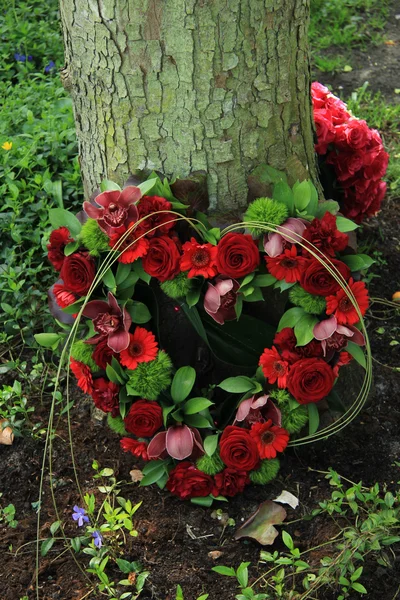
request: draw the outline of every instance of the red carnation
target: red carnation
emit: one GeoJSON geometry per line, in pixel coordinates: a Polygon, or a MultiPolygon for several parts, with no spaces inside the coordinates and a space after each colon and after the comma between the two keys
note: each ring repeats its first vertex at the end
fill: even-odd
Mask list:
{"type": "Polygon", "coordinates": [[[102,369],[105,370],[108,364],[111,364],[112,358],[118,355],[109,347],[107,338],[104,338],[97,343],[92,354],[93,359],[97,365],[102,369]]]}
{"type": "Polygon", "coordinates": [[[285,249],[283,254],[273,257],[266,256],[265,258],[268,270],[275,277],[279,280],[284,280],[288,283],[293,283],[299,281],[303,268],[306,263],[306,259],[300,255],[298,257],[296,246],[292,245],[291,249],[285,249]]]}
{"type": "Polygon", "coordinates": [[[135,456],[144,460],[148,460],[147,449],[147,445],[145,442],[141,442],[137,440],[131,438],[125,437],[120,440],[120,444],[123,451],[132,453],[135,456]]]}
{"type": "Polygon", "coordinates": [[[279,352],[283,359],[291,364],[302,358],[318,357],[323,355],[323,349],[321,343],[314,339],[304,346],[297,346],[297,340],[293,329],[289,327],[286,327],[276,334],[272,343],[278,348],[279,352]]]}
{"type": "Polygon", "coordinates": [[[163,426],[162,410],[159,404],[155,401],[139,400],[134,402],[124,420],[126,430],[140,438],[145,437],[151,437],[163,426]]]}
{"type": "Polygon", "coordinates": [[[287,386],[289,391],[300,404],[306,404],[320,401],[329,394],[332,389],[335,380],[335,376],[331,367],[323,359],[317,358],[304,358],[293,364],[288,375],[287,386]]]}
{"type": "Polygon", "coordinates": [[[106,413],[111,413],[112,417],[116,417],[119,413],[119,386],[116,384],[103,378],[99,378],[94,380],[91,394],[96,407],[106,413]]]}
{"type": "MultiPolygon", "coordinates": [[[[346,290],[341,289],[334,295],[327,296],[327,307],[326,312],[328,315],[333,314],[336,318],[338,323],[342,325],[353,325],[360,320],[359,316],[346,290]]],[[[350,289],[355,298],[362,316],[364,316],[369,305],[369,301],[368,292],[364,282],[354,282],[352,278],[347,282],[350,289]]]]}
{"type": "Polygon", "coordinates": [[[201,471],[188,461],[185,461],[178,464],[169,474],[169,478],[166,485],[167,489],[173,494],[182,499],[197,497],[205,497],[211,494],[214,487],[214,483],[212,477],[201,471]]]}
{"type": "Polygon", "coordinates": [[[132,263],[138,259],[143,257],[147,254],[149,247],[149,242],[146,238],[138,236],[137,229],[133,229],[132,223],[128,228],[123,230],[122,232],[111,235],[109,244],[111,248],[115,249],[121,253],[118,257],[118,261],[124,264],[128,264],[132,263]],[[131,228],[131,232],[126,236],[126,231],[131,228]],[[120,240],[124,238],[122,242],[120,240]]]}
{"type": "Polygon", "coordinates": [[[139,363],[152,361],[156,358],[158,350],[158,345],[154,335],[152,333],[141,327],[136,327],[134,334],[129,334],[129,343],[127,348],[120,352],[120,360],[121,364],[131,370],[135,370],[139,363]]]}
{"type": "Polygon", "coordinates": [[[278,388],[285,388],[286,386],[287,375],[289,370],[289,364],[287,361],[283,360],[276,348],[274,346],[270,349],[266,348],[260,358],[259,363],[265,376],[269,383],[274,384],[272,383],[278,382],[278,388]]]}
{"type": "MultiPolygon", "coordinates": [[[[340,284],[336,280],[328,271],[324,264],[323,264],[314,258],[307,262],[304,270],[301,275],[300,284],[303,289],[312,294],[323,296],[327,296],[334,293],[340,288],[340,284]]],[[[343,279],[348,280],[351,273],[350,269],[341,261],[334,259],[330,259],[330,261],[334,267],[338,270],[343,279]]]]}
{"type": "Polygon", "coordinates": [[[248,477],[248,473],[245,471],[237,471],[236,469],[226,468],[222,471],[214,476],[215,486],[213,493],[214,497],[220,495],[227,497],[232,497],[243,491],[245,487],[250,481],[248,477]]]}
{"type": "Polygon", "coordinates": [[[263,423],[254,423],[251,428],[250,432],[250,436],[256,441],[259,453],[261,459],[271,459],[275,458],[278,452],[283,452],[288,445],[289,437],[289,433],[284,429],[273,424],[271,418],[269,420],[263,423]]]}
{"type": "Polygon", "coordinates": [[[164,211],[172,211],[172,204],[164,198],[156,196],[143,196],[138,205],[139,219],[145,218],[140,222],[135,233],[139,236],[145,233],[149,238],[158,235],[168,235],[169,232],[175,224],[176,219],[176,215],[164,211]]]}
{"type": "Polygon", "coordinates": [[[83,363],[77,361],[71,357],[70,360],[70,369],[76,377],[78,386],[83,392],[91,394],[93,389],[93,380],[92,373],[89,367],[83,363]]]}
{"type": "Polygon", "coordinates": [[[96,274],[96,269],[94,261],[87,252],[77,252],[65,258],[60,273],[60,277],[63,281],[64,285],[67,290],[80,296],[85,296],[88,292],[92,284],[96,274]]]}
{"type": "Polygon", "coordinates": [[[259,456],[257,446],[255,442],[250,435],[248,430],[235,426],[226,426],[220,439],[220,456],[225,465],[230,468],[240,471],[251,471],[259,464],[259,456]]]}
{"type": "Polygon", "coordinates": [[[143,260],[143,268],[148,274],[162,282],[173,279],[180,271],[180,252],[174,240],[165,236],[150,239],[149,249],[143,260]]]}
{"type": "MultiPolygon", "coordinates": [[[[329,212],[326,212],[322,219],[314,218],[309,227],[303,232],[303,240],[305,240],[314,246],[309,248],[315,252],[315,247],[323,254],[334,256],[336,252],[341,252],[348,246],[348,237],[345,233],[339,232],[336,226],[336,217],[329,212]]],[[[303,249],[303,253],[307,256],[310,256],[307,250],[303,249]]]]}
{"type": "Polygon", "coordinates": [[[63,265],[65,258],[64,250],[66,245],[74,241],[73,238],[71,238],[69,230],[65,227],[61,227],[51,232],[49,240],[49,244],[47,245],[48,253],[48,258],[51,263],[56,270],[60,271],[63,265]]]}
{"type": "Polygon", "coordinates": [[[260,260],[259,252],[257,245],[251,236],[247,234],[241,234],[229,233],[223,236],[217,247],[217,265],[219,273],[228,277],[237,278],[242,277],[252,272],[258,267],[260,260]]]}
{"type": "Polygon", "coordinates": [[[216,276],[218,271],[217,272],[216,260],[218,251],[217,247],[209,243],[203,244],[198,243],[192,236],[191,240],[183,244],[182,248],[183,252],[180,263],[180,267],[182,271],[188,271],[188,277],[190,278],[198,276],[202,276],[205,278],[210,278],[216,276]]]}

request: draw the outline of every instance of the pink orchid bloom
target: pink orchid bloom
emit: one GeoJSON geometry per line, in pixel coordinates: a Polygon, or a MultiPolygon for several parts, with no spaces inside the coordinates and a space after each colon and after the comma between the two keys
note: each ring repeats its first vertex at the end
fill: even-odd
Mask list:
{"type": "Polygon", "coordinates": [[[109,236],[118,233],[123,233],[130,225],[138,220],[138,210],[136,204],[140,199],[142,195],[140,188],[133,186],[128,186],[123,191],[115,190],[105,191],[97,196],[94,200],[95,204],[85,201],[83,207],[88,217],[97,220],[100,228],[109,236]]]}
{"type": "Polygon", "coordinates": [[[264,237],[264,249],[267,255],[271,257],[275,257],[283,253],[286,247],[290,247],[290,244],[297,243],[301,241],[303,233],[307,226],[308,222],[302,219],[289,217],[282,225],[275,227],[279,232],[270,233],[264,237]]]}
{"type": "Polygon", "coordinates": [[[147,453],[150,460],[164,458],[168,455],[177,460],[183,460],[190,457],[195,458],[204,453],[201,436],[197,429],[189,427],[184,424],[169,427],[167,431],[160,432],[156,434],[147,447],[147,453]]]}
{"type": "Polygon", "coordinates": [[[333,315],[328,318],[316,324],[313,329],[314,338],[320,341],[325,357],[328,350],[334,351],[343,349],[347,342],[347,338],[354,343],[360,346],[365,346],[365,339],[362,333],[357,328],[352,325],[346,326],[338,324],[336,317],[333,315]]]}
{"type": "Polygon", "coordinates": [[[241,402],[238,408],[233,425],[236,425],[237,422],[244,422],[245,425],[251,425],[252,423],[265,422],[270,419],[274,425],[281,426],[281,412],[277,406],[271,400],[268,395],[262,395],[260,396],[256,395],[241,402]]]}
{"type": "Polygon", "coordinates": [[[114,352],[118,353],[127,348],[130,341],[129,331],[132,321],[131,316],[125,308],[121,309],[112,293],[108,292],[108,302],[97,300],[92,301],[87,304],[83,312],[83,315],[93,320],[93,324],[96,335],[86,341],[91,344],[95,344],[103,339],[107,338],[107,344],[114,352]]]}
{"type": "Polygon", "coordinates": [[[225,279],[221,277],[218,277],[214,284],[208,283],[208,288],[204,300],[204,306],[205,310],[215,321],[221,325],[223,325],[226,320],[234,320],[236,317],[235,307],[237,298],[237,291],[240,287],[238,282],[233,279],[225,279]]]}

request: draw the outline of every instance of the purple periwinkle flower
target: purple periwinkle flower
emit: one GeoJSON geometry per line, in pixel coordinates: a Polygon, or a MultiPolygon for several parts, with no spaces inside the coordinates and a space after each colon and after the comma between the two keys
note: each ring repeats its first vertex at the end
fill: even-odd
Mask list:
{"type": "Polygon", "coordinates": [[[89,523],[89,518],[86,513],[86,510],[75,505],[73,508],[74,512],[73,511],[72,517],[74,520],[78,522],[78,527],[82,527],[84,523],[89,523]]]}
{"type": "Polygon", "coordinates": [[[102,543],[103,539],[101,535],[98,531],[94,531],[92,534],[92,536],[94,539],[94,545],[98,548],[100,549],[102,547],[102,543]]]}
{"type": "Polygon", "coordinates": [[[15,53],[14,55],[14,59],[18,62],[24,62],[29,61],[30,63],[33,59],[32,55],[28,55],[28,57],[26,57],[26,55],[19,53],[15,53]]]}
{"type": "Polygon", "coordinates": [[[45,67],[44,70],[45,73],[49,73],[56,67],[55,62],[51,60],[45,67]]]}

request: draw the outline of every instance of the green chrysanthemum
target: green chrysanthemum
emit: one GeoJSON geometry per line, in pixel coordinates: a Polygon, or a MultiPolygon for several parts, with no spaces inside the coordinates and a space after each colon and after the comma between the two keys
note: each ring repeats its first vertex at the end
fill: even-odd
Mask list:
{"type": "Polygon", "coordinates": [[[107,423],[111,430],[120,435],[127,435],[127,433],[125,429],[124,422],[121,416],[113,417],[112,418],[111,413],[108,413],[107,419],[107,423]]]}
{"type": "Polygon", "coordinates": [[[169,356],[163,351],[159,351],[156,358],[149,362],[139,363],[135,370],[129,372],[129,384],[140,396],[149,400],[156,400],[161,392],[165,390],[171,385],[172,379],[172,362],[169,356]]]}
{"type": "Polygon", "coordinates": [[[311,294],[306,291],[299,285],[295,285],[290,289],[289,294],[290,301],[295,305],[303,308],[307,313],[312,314],[318,315],[326,311],[326,301],[323,297],[311,294]]]}
{"type": "Polygon", "coordinates": [[[308,410],[307,406],[300,405],[296,408],[288,411],[284,410],[282,412],[282,427],[287,430],[291,434],[298,433],[302,429],[309,419],[308,414],[308,410]]]}
{"type": "Polygon", "coordinates": [[[99,256],[101,252],[110,250],[109,243],[109,239],[105,233],[100,228],[97,221],[94,219],[89,218],[82,227],[80,235],[81,240],[84,246],[88,249],[90,254],[95,257],[99,256]]]}
{"type": "Polygon", "coordinates": [[[255,484],[262,485],[266,484],[273,480],[276,477],[280,467],[280,463],[278,459],[274,458],[276,459],[262,460],[259,468],[250,472],[249,475],[250,480],[255,484]]]}
{"type": "MultiPolygon", "coordinates": [[[[256,222],[265,223],[269,225],[280,225],[288,218],[289,214],[287,206],[283,203],[269,198],[258,198],[249,205],[244,215],[243,220],[246,222],[256,222]]],[[[249,225],[248,228],[252,235],[257,237],[267,233],[267,231],[257,227],[249,225]]]]}
{"type": "Polygon", "coordinates": [[[222,471],[225,466],[220,457],[217,451],[212,456],[204,455],[197,460],[196,465],[198,469],[208,475],[212,476],[222,471]]]}
{"type": "Polygon", "coordinates": [[[71,348],[71,357],[76,360],[88,366],[94,372],[99,371],[99,368],[95,362],[92,357],[93,350],[93,346],[82,341],[75,341],[71,348]]]}
{"type": "Polygon", "coordinates": [[[291,399],[295,400],[293,398],[286,390],[282,389],[273,389],[268,392],[270,397],[276,401],[279,405],[286,404],[288,403],[290,399],[291,399]]]}
{"type": "Polygon", "coordinates": [[[187,272],[181,272],[174,279],[163,282],[160,286],[164,293],[168,296],[173,299],[178,299],[186,296],[191,288],[192,284],[191,280],[187,276],[187,272]]]}

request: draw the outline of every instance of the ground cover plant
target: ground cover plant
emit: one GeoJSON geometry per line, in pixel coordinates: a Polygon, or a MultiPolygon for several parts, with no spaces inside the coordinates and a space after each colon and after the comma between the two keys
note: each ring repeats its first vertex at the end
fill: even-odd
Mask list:
{"type": "MultiPolygon", "coordinates": [[[[133,598],[146,575],[140,597],[177,598],[251,597],[272,592],[263,580],[252,586],[268,567],[259,562],[259,547],[255,542],[241,543],[233,541],[234,524],[224,528],[220,519],[240,524],[267,498],[275,498],[284,489],[289,489],[306,505],[301,514],[310,513],[319,502],[340,507],[340,497],[328,502],[331,493],[329,480],[306,467],[327,470],[330,465],[353,480],[363,479],[368,489],[376,482],[394,482],[398,480],[397,416],[395,370],[398,366],[396,311],[373,303],[367,314],[367,326],[375,359],[376,398],[356,423],[326,445],[287,451],[282,457],[279,478],[264,490],[261,486],[245,488],[243,495],[222,504],[224,516],[211,517],[212,510],[193,507],[150,487],[137,488],[137,483],[121,484],[120,498],[131,500],[132,508],[143,501],[133,518],[135,537],[124,526],[110,533],[110,521],[118,522],[114,510],[121,506],[113,493],[119,480],[129,478],[133,457],[120,451],[118,436],[91,421],[88,402],[73,388],[74,409],[69,416],[83,496],[74,491],[72,462],[68,457],[66,411],[58,423],[58,413],[66,409],[59,394],[55,408],[57,432],[53,440],[51,480],[59,514],[58,520],[46,485],[41,506],[38,502],[38,481],[43,447],[40,442],[48,416],[48,385],[55,375],[50,352],[38,349],[32,340],[34,331],[48,331],[51,322],[46,305],[46,292],[55,275],[46,257],[50,231],[49,209],[57,207],[77,211],[82,201],[71,106],[49,61],[62,68],[62,54],[54,3],[20,2],[11,9],[5,5],[1,34],[8,52],[2,79],[13,82],[2,89],[1,145],[2,169],[7,183],[2,192],[7,201],[2,220],[2,310],[7,324],[1,352],[2,416],[17,423],[23,437],[16,438],[12,446],[2,446],[0,517],[3,557],[0,573],[7,586],[3,591],[5,598],[34,598],[34,546],[37,537],[43,554],[38,579],[42,597],[100,598],[111,583],[118,594],[129,593],[133,598]],[[84,509],[89,516],[91,494],[96,495],[96,515],[106,497],[108,521],[93,521],[90,526],[108,524],[99,549],[96,536],[71,517],[84,509]],[[82,572],[63,550],[62,524],[67,524],[67,537],[86,539],[75,555],[81,560],[82,572]],[[217,561],[229,569],[240,567],[241,581],[211,572],[217,561]],[[40,506],[42,514],[40,535],[36,531],[36,511],[40,506]],[[246,568],[254,594],[245,590],[246,568]],[[41,29],[38,20],[26,18],[29,13],[41,15],[41,29]],[[103,465],[94,471],[92,465],[95,458],[103,465]],[[133,588],[116,585],[125,579],[133,588]],[[83,553],[83,548],[93,550],[96,555],[83,553]],[[42,240],[41,231],[49,232],[42,240]]],[[[336,91],[343,82],[347,91],[339,92],[355,115],[381,131],[386,148],[391,154],[387,176],[389,193],[379,220],[366,221],[362,227],[359,254],[368,254],[377,261],[366,274],[371,297],[390,297],[397,288],[393,275],[398,272],[398,243],[394,226],[398,210],[395,201],[398,194],[398,104],[387,105],[388,96],[376,94],[380,84],[371,79],[368,87],[349,86],[349,79],[325,79],[323,83],[333,84],[336,91]]],[[[358,566],[339,584],[345,587],[359,583],[367,589],[367,597],[394,597],[399,584],[390,550],[367,555],[361,576],[357,577],[358,566]]],[[[289,533],[301,552],[330,540],[333,531],[316,515],[312,521],[287,526],[289,533]]],[[[358,8],[358,25],[378,33],[373,44],[380,44],[381,25],[367,20],[381,10],[373,5],[358,8]]],[[[291,549],[278,540],[270,553],[275,561],[292,559],[291,549]]],[[[318,550],[302,557],[310,565],[310,577],[329,566],[319,563],[318,550]]],[[[316,597],[332,600],[339,594],[329,576],[327,585],[315,592],[316,597]]],[[[338,69],[352,64],[354,79],[358,82],[350,42],[338,69]]],[[[323,10],[332,10],[327,2],[314,7],[313,21],[322,24],[323,10]]],[[[346,531],[353,519],[339,514],[339,530],[346,531]]],[[[360,590],[347,590],[351,597],[359,597],[360,590]]],[[[290,567],[285,566],[285,576],[292,577],[290,567]]],[[[366,44],[371,53],[380,47],[366,44]]],[[[332,547],[332,557],[341,553],[332,547]]],[[[275,588],[282,583],[271,580],[275,588]]],[[[345,8],[354,11],[352,2],[345,8]]],[[[379,492],[380,503],[386,495],[379,492]]]]}

